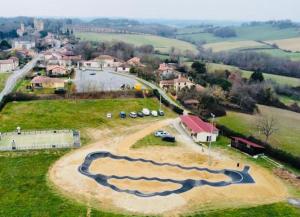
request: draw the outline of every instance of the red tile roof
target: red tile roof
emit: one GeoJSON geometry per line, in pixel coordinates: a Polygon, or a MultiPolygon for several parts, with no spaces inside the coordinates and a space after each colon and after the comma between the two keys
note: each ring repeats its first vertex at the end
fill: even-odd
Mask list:
{"type": "Polygon", "coordinates": [[[237,141],[241,142],[247,145],[257,148],[264,148],[262,149],[266,148],[262,146],[247,140],[239,137],[231,137],[237,141]]]}
{"type": "Polygon", "coordinates": [[[195,133],[199,133],[204,132],[210,133],[212,130],[213,128],[213,131],[218,131],[218,129],[211,124],[203,121],[199,117],[191,115],[184,115],[180,116],[180,118],[182,123],[183,123],[191,130],[195,133]]]}

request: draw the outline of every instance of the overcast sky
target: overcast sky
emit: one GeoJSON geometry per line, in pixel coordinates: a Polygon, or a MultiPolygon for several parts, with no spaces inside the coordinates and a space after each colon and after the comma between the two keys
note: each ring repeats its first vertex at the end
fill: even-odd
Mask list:
{"type": "Polygon", "coordinates": [[[288,19],[300,21],[300,0],[21,0],[1,0],[1,12],[0,16],[44,16],[67,17],[122,17],[133,18],[182,19],[217,20],[259,20],[282,19],[288,19]]]}

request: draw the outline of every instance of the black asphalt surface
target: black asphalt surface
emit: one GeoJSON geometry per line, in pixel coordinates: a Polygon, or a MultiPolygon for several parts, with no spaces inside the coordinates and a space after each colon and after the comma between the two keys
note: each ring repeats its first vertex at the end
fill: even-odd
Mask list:
{"type": "Polygon", "coordinates": [[[223,169],[225,170],[212,170],[207,168],[193,167],[187,167],[177,164],[163,163],[159,163],[154,161],[141,158],[136,159],[125,156],[118,156],[113,154],[109,152],[94,152],[87,155],[82,165],[78,169],[80,173],[95,180],[98,183],[103,186],[108,187],[117,192],[122,192],[135,195],[135,196],[142,197],[167,196],[173,194],[180,194],[188,191],[196,187],[202,186],[206,185],[214,187],[223,187],[231,185],[240,184],[251,184],[256,183],[248,172],[250,168],[249,166],[245,166],[245,168],[241,171],[223,169]],[[175,167],[179,168],[183,170],[190,170],[205,171],[214,174],[223,174],[228,177],[229,177],[230,181],[211,182],[203,179],[198,180],[188,179],[184,180],[164,179],[159,178],[155,177],[142,177],[120,176],[113,175],[111,176],[107,176],[103,174],[90,174],[89,168],[93,161],[102,158],[110,158],[114,160],[124,160],[132,162],[140,162],[149,163],[158,166],[166,166],[175,167]],[[176,190],[148,193],[144,193],[140,191],[136,190],[121,189],[116,186],[109,183],[109,179],[128,180],[142,180],[151,181],[168,182],[178,184],[182,186],[176,190]]]}

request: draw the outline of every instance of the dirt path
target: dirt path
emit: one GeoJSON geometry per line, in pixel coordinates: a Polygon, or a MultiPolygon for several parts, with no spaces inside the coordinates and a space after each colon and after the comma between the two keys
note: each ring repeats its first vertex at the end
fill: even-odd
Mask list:
{"type": "MultiPolygon", "coordinates": [[[[246,206],[276,202],[285,199],[287,195],[287,191],[280,181],[269,172],[252,164],[250,173],[257,183],[250,185],[233,185],[221,188],[217,188],[205,186],[199,187],[182,194],[163,197],[158,196],[149,198],[143,198],[125,193],[119,193],[98,184],[93,180],[79,173],[78,169],[87,154],[98,151],[108,151],[115,154],[129,156],[135,158],[143,158],[160,162],[176,163],[187,166],[194,166],[207,167],[207,154],[200,148],[196,147],[187,140],[182,138],[183,145],[175,147],[150,147],[142,149],[129,149],[134,143],[151,133],[164,127],[176,124],[176,120],[170,119],[148,124],[142,124],[134,127],[106,130],[91,133],[100,140],[92,144],[81,148],[70,153],[63,157],[54,164],[49,171],[49,178],[56,188],[61,192],[67,196],[88,204],[93,207],[111,211],[115,211],[124,213],[129,212],[148,214],[160,214],[172,216],[188,212],[192,210],[234,207],[246,206]]],[[[144,169],[136,172],[136,175],[141,174],[147,176],[183,178],[187,176],[187,178],[197,176],[209,179],[219,179],[208,174],[187,173],[177,172],[171,169],[165,168],[153,168],[153,165],[126,165],[119,162],[111,162],[105,161],[94,162],[92,168],[95,172],[105,174],[114,174],[118,173],[124,175],[135,174],[134,170],[144,169]]],[[[163,190],[178,188],[173,184],[165,184],[154,182],[138,181],[140,182],[129,181],[111,180],[112,183],[122,188],[133,189],[149,192],[154,192],[158,189],[163,190]]],[[[235,161],[226,156],[222,156],[218,153],[213,155],[214,156],[212,169],[237,169],[235,161]]],[[[182,132],[175,136],[180,136],[182,132]]]]}

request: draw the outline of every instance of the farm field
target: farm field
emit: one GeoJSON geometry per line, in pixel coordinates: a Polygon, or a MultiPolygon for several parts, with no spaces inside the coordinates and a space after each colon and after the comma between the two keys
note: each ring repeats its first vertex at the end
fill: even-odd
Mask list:
{"type": "MultiPolygon", "coordinates": [[[[269,142],[277,148],[281,149],[294,155],[299,156],[300,154],[300,147],[299,143],[300,135],[300,128],[299,124],[300,118],[300,114],[289,111],[266,106],[259,105],[259,109],[262,116],[274,117],[276,119],[278,131],[272,135],[269,142]]],[[[256,127],[259,119],[260,115],[252,115],[234,112],[229,111],[225,117],[222,117],[217,120],[219,123],[228,127],[233,130],[243,134],[247,136],[253,135],[259,139],[264,140],[263,135],[260,135],[256,127]]]]}
{"type": "Polygon", "coordinates": [[[205,41],[207,43],[211,43],[229,41],[245,41],[250,40],[257,41],[255,40],[266,41],[293,38],[300,36],[299,29],[295,28],[291,28],[281,29],[274,27],[268,24],[262,24],[264,25],[250,26],[239,26],[233,27],[237,33],[237,37],[225,38],[217,37],[210,33],[203,33],[203,27],[189,27],[181,29],[178,32],[177,38],[194,42],[201,42],[205,41]]]}
{"type": "MultiPolygon", "coordinates": [[[[283,58],[287,58],[293,61],[300,61],[300,53],[291,52],[287,52],[280,49],[275,49],[271,48],[273,49],[249,49],[249,51],[251,51],[261,53],[265,53],[275,57],[283,58]]],[[[247,51],[246,49],[245,51],[247,51]]]]}
{"type": "Polygon", "coordinates": [[[229,41],[213,43],[205,44],[204,47],[206,49],[212,49],[213,52],[227,51],[231,50],[246,49],[256,49],[266,48],[270,47],[266,45],[255,41],[250,41],[250,40],[248,41],[229,41]]]}
{"type": "Polygon", "coordinates": [[[1,73],[0,71],[0,93],[2,91],[5,86],[6,81],[8,78],[10,74],[11,73],[1,73]]]}
{"type": "Polygon", "coordinates": [[[155,49],[156,49],[163,53],[168,53],[171,48],[174,47],[184,52],[184,51],[189,50],[193,52],[197,53],[197,49],[196,46],[190,43],[183,41],[175,39],[166,38],[158,36],[150,35],[127,34],[121,34],[99,33],[77,33],[76,36],[80,38],[82,39],[80,40],[97,41],[123,41],[127,43],[133,44],[137,46],[146,45],[153,45],[155,49]]]}
{"type": "Polygon", "coordinates": [[[280,95],[279,97],[281,101],[282,102],[287,105],[290,105],[296,103],[300,106],[300,101],[299,99],[295,99],[291,97],[285,96],[281,95],[283,96],[280,95]]]}
{"type": "Polygon", "coordinates": [[[300,37],[296,37],[298,38],[293,38],[278,40],[267,41],[268,43],[275,44],[280,48],[284,50],[287,50],[295,52],[300,51],[300,37]]]}
{"type": "MultiPolygon", "coordinates": [[[[214,72],[217,70],[226,70],[237,71],[241,73],[243,77],[248,78],[250,77],[253,72],[252,71],[242,70],[237,67],[221,64],[211,63],[209,63],[207,64],[208,72],[214,72]]],[[[296,87],[296,86],[300,86],[300,79],[284,76],[271,74],[263,73],[265,78],[265,79],[269,79],[275,81],[280,84],[284,85],[288,85],[296,87]]]]}

